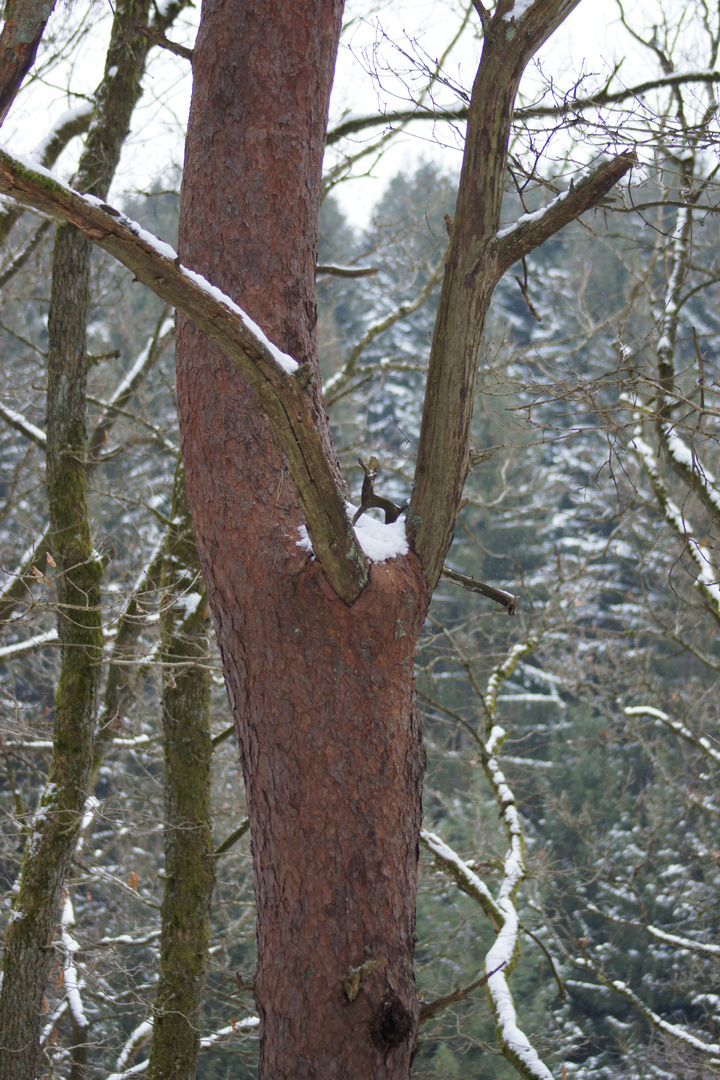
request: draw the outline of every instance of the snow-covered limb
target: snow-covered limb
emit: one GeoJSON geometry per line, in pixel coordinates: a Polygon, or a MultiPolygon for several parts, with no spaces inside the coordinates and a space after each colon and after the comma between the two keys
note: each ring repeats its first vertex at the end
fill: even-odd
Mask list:
{"type": "Polygon", "coordinates": [[[53,149],[57,143],[65,145],[73,135],[82,133],[87,126],[89,122],[95,107],[95,101],[87,99],[64,111],[51,126],[45,136],[36,146],[30,157],[39,164],[48,167],[56,161],[57,153],[53,153],[53,149]]]}
{"type": "Polygon", "coordinates": [[[519,930],[517,915],[513,902],[508,898],[500,898],[499,904],[505,915],[505,922],[485,959],[485,969],[489,976],[487,986],[492,1005],[503,1055],[513,1064],[521,1076],[534,1080],[552,1080],[552,1075],[518,1025],[513,1001],[507,980],[506,971],[512,966],[518,950],[519,930]]]}
{"type": "Polygon", "coordinates": [[[510,9],[501,16],[502,20],[507,21],[519,21],[532,5],[535,0],[515,0],[511,4],[510,9]]]}
{"type": "Polygon", "coordinates": [[[709,610],[720,624],[720,575],[709,559],[703,547],[693,536],[693,531],[685,515],[670,497],[666,486],[660,475],[656,456],[647,442],[643,439],[639,425],[629,446],[648,476],[656,498],[667,523],[682,541],[698,572],[694,585],[703,597],[709,610]]]}
{"type": "Polygon", "coordinates": [[[495,1018],[499,1041],[504,1055],[515,1067],[521,1075],[529,1080],[552,1080],[552,1075],[518,1025],[508,978],[518,958],[520,929],[515,903],[518,888],[525,874],[524,839],[515,798],[496,759],[507,733],[496,721],[498,693],[501,685],[512,673],[520,660],[536,647],[537,639],[531,638],[513,646],[505,660],[492,670],[483,699],[487,737],[483,759],[483,768],[496,798],[509,840],[509,849],[505,857],[497,904],[502,916],[501,928],[485,959],[485,971],[488,976],[487,987],[495,1018]]]}
{"type": "Polygon", "coordinates": [[[435,858],[437,863],[455,880],[460,889],[479,903],[492,922],[494,928],[497,932],[503,925],[504,915],[485,884],[475,873],[470,866],[436,835],[422,828],[420,835],[420,842],[435,858]]]}
{"type": "Polygon", "coordinates": [[[526,213],[522,215],[514,222],[498,231],[497,238],[500,240],[508,236],[514,232],[520,227],[526,224],[540,221],[545,215],[549,211],[568,196],[568,191],[560,192],[550,203],[549,203],[535,211],[526,213]]]}
{"type": "Polygon", "coordinates": [[[333,589],[346,603],[352,603],[369,582],[369,568],[348,519],[339,487],[314,419],[307,390],[308,371],[303,368],[295,379],[296,362],[274,346],[254,322],[234,300],[193,270],[181,266],[173,249],[118,211],[92,197],[79,194],[49,171],[0,149],[0,192],[57,220],[69,222],[134,273],[135,277],[173,307],[180,309],[224,353],[256,393],[278,447],[283,451],[312,540],[315,553],[333,589]]]}
{"type": "Polygon", "coordinates": [[[52,630],[35,636],[35,637],[0,648],[0,660],[5,660],[16,657],[35,650],[58,640],[58,635],[57,630],[52,630]]]}
{"type": "Polygon", "coordinates": [[[258,1017],[247,1017],[200,1039],[200,1050],[208,1049],[223,1039],[242,1032],[251,1031],[259,1027],[260,1021],[258,1017]]]}
{"type": "Polygon", "coordinates": [[[80,946],[72,935],[71,931],[75,924],[73,907],[68,891],[63,888],[61,906],[61,948],[63,955],[63,966],[64,980],[63,984],[72,1016],[75,1024],[82,1032],[86,1031],[88,1024],[84,1009],[80,992],[83,984],[78,978],[74,957],[80,946]]]}
{"type": "Polygon", "coordinates": [[[662,298],[657,318],[660,334],[656,347],[662,393],[665,399],[661,404],[668,404],[667,396],[672,394],[674,387],[674,354],[681,299],[681,290],[688,270],[690,254],[690,243],[693,219],[690,207],[681,205],[678,212],[671,242],[671,261],[670,274],[662,298]]]}
{"type": "Polygon", "coordinates": [[[720,524],[720,489],[714,475],[702,461],[696,451],[690,449],[671,424],[660,421],[659,428],[665,457],[677,475],[681,477],[709,512],[717,524],[720,524]]]}
{"type": "Polygon", "coordinates": [[[605,161],[575,184],[571,183],[569,188],[540,210],[524,215],[517,221],[498,231],[495,243],[495,254],[503,274],[513,265],[564,227],[598,204],[629,171],[638,162],[634,151],[627,151],[605,161]]]}
{"type": "Polygon", "coordinates": [[[519,643],[513,646],[505,660],[494,668],[489,679],[483,701],[488,729],[492,728],[497,708],[497,697],[500,686],[513,672],[519,661],[534,650],[537,645],[537,639],[531,638],[527,641],[519,643]]]}
{"type": "Polygon", "coordinates": [[[682,1043],[711,1056],[707,1064],[714,1067],[720,1066],[720,1045],[716,1043],[706,1043],[679,1026],[665,1021],[645,1004],[631,989],[625,982],[608,978],[601,970],[584,957],[577,957],[572,961],[576,966],[592,971],[603,986],[615,992],[627,1000],[633,1007],[651,1026],[682,1043]]]}
{"type": "Polygon", "coordinates": [[[146,1061],[137,1066],[131,1067],[129,1063],[138,1051],[146,1045],[152,1036],[152,1020],[145,1020],[136,1027],[127,1040],[118,1056],[114,1072],[108,1076],[107,1080],[123,1080],[127,1077],[138,1074],[146,1070],[148,1062],[146,1061]]]}
{"type": "Polygon", "coordinates": [[[551,1080],[552,1075],[519,1027],[508,980],[519,954],[519,937],[520,931],[515,903],[517,891],[525,873],[524,840],[514,796],[507,784],[495,756],[505,737],[505,731],[498,725],[493,725],[487,743],[487,754],[483,766],[495,794],[508,835],[510,846],[504,861],[503,876],[497,903],[503,918],[502,926],[485,959],[485,971],[488,975],[487,987],[496,1021],[499,1040],[505,1057],[510,1060],[522,1076],[536,1080],[551,1080]]]}
{"type": "MultiPolygon", "coordinates": [[[[107,1076],[107,1080],[128,1080],[132,1077],[139,1076],[146,1072],[149,1063],[148,1059],[133,1066],[127,1066],[130,1059],[149,1042],[152,1036],[152,1021],[148,1020],[141,1023],[130,1036],[116,1062],[116,1071],[107,1076]]],[[[240,1033],[251,1031],[259,1027],[260,1021],[258,1017],[246,1017],[200,1039],[200,1051],[207,1050],[223,1040],[240,1033]]]]}
{"type": "Polygon", "coordinates": [[[720,753],[705,736],[695,735],[686,725],[674,720],[661,710],[648,706],[631,706],[624,709],[625,716],[649,716],[661,723],[699,750],[708,757],[720,765],[720,753]]]}
{"type": "Polygon", "coordinates": [[[720,945],[699,942],[679,935],[669,933],[649,924],[628,919],[624,919],[604,911],[592,902],[586,905],[587,910],[609,921],[619,925],[630,926],[646,932],[650,937],[667,944],[675,946],[681,949],[705,955],[720,956],[720,945]]]}
{"type": "MultiPolygon", "coordinates": [[[[680,310],[683,302],[682,291],[691,264],[693,215],[692,206],[682,204],[678,210],[670,246],[670,271],[667,283],[656,309],[656,320],[660,336],[656,345],[660,393],[658,403],[658,416],[657,427],[664,456],[673,469],[694,493],[712,515],[716,522],[720,522],[720,495],[715,478],[699,457],[696,450],[690,448],[678,434],[675,425],[670,421],[669,409],[675,402],[675,351],[680,310]]],[[[694,161],[690,158],[682,163],[684,185],[690,190],[694,161]]]]}
{"type": "Polygon", "coordinates": [[[143,1075],[147,1070],[149,1059],[145,1060],[120,1072],[114,1072],[108,1075],[106,1080],[130,1080],[130,1078],[143,1075]]]}
{"type": "Polygon", "coordinates": [[[22,413],[16,411],[0,403],[0,416],[6,423],[40,448],[44,450],[46,443],[45,433],[35,425],[25,419],[22,413]]]}
{"type": "Polygon", "coordinates": [[[86,946],[82,951],[87,951],[91,948],[111,948],[121,946],[130,945],[138,947],[144,946],[158,940],[160,936],[160,929],[149,932],[143,936],[136,936],[128,934],[122,934],[115,937],[105,937],[93,943],[93,946],[86,946]]]}

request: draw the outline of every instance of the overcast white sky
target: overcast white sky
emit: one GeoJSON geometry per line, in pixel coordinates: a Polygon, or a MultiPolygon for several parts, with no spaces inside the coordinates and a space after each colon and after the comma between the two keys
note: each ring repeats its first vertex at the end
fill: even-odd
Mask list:
{"type": "MultiPolygon", "coordinates": [[[[408,52],[421,51],[433,62],[443,53],[455,32],[464,7],[459,0],[348,0],[347,13],[350,24],[340,52],[331,112],[331,125],[348,112],[357,114],[408,106],[402,87],[388,71],[405,63],[390,41],[398,43],[408,52]],[[386,67],[374,81],[366,69],[378,64],[386,67]]],[[[119,199],[123,192],[141,189],[171,173],[172,163],[181,161],[183,132],[190,98],[190,64],[156,48],[153,52],[145,93],[140,103],[112,197],[119,199]]],[[[84,42],[73,59],[24,92],[5,123],[2,136],[9,149],[28,154],[43,137],[50,123],[83,94],[91,94],[100,78],[109,28],[110,9],[108,0],[96,0],[91,10],[86,0],[76,0],[70,8],[59,2],[48,30],[82,26],[104,14],[100,31],[84,42]]],[[[622,76],[627,84],[645,73],[641,53],[619,25],[615,0],[584,0],[537,57],[545,70],[563,87],[571,85],[583,70],[601,78],[610,71],[614,60],[625,55],[622,76]]],[[[448,171],[459,167],[461,148],[450,138],[445,148],[439,146],[429,125],[418,125],[375,166],[371,177],[349,183],[336,193],[355,224],[363,224],[389,178],[398,171],[411,172],[423,158],[439,158],[448,171]]],[[[479,43],[469,32],[444,65],[450,78],[469,88],[479,56],[479,43]]],[[[180,43],[193,46],[195,9],[170,34],[180,43]]],[[[626,0],[625,9],[628,16],[653,9],[660,0],[626,0]]],[[[69,177],[77,147],[71,148],[58,165],[59,171],[69,177]]],[[[450,91],[439,101],[456,104],[450,91]]],[[[524,85],[530,85],[534,76],[531,69],[524,85]]]]}

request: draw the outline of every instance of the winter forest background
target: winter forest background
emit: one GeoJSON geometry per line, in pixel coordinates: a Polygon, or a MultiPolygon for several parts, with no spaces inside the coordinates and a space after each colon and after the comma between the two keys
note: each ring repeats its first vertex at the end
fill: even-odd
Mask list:
{"type": "MultiPolygon", "coordinates": [[[[695,1],[616,10],[649,76],[640,80],[586,68],[532,87],[518,111],[504,216],[509,223],[546,205],[606,152],[636,146],[640,164],[599,210],[568,226],[505,276],[496,291],[475,410],[473,466],[447,567],[520,597],[515,616],[447,577],[433,596],[417,673],[428,759],[415,968],[426,1010],[413,1076],[436,1079],[512,1077],[483,987],[473,989],[495,940],[493,906],[506,878],[519,870],[519,955],[510,982],[518,1023],[554,1075],[582,1078],[706,1077],[720,1068],[720,805],[715,792],[720,762],[718,695],[720,604],[720,296],[717,90],[720,7],[695,1]],[[486,742],[495,723],[505,729],[505,741],[486,742]]],[[[168,650],[160,631],[179,634],[204,601],[194,560],[171,554],[181,514],[173,495],[178,446],[173,367],[173,313],[107,256],[95,252],[92,273],[87,431],[93,540],[103,559],[103,684],[91,787],[82,834],[66,886],[45,1010],[43,1069],[48,1077],[127,1078],[144,1073],[155,989],[164,887],[162,834],[168,796],[162,721],[164,695],[179,674],[210,675],[213,742],[211,811],[216,872],[199,1078],[253,1077],[257,1022],[253,1012],[254,910],[240,768],[217,654],[168,650]]],[[[397,68],[406,71],[408,114],[424,109],[448,113],[421,124],[407,114],[361,127],[341,118],[329,134],[327,193],[322,209],[318,288],[325,395],[345,477],[358,505],[363,475],[357,458],[379,460],[377,491],[401,505],[408,500],[427,360],[458,176],[436,153],[391,178],[364,229],[348,221],[334,188],[371,166],[397,132],[417,130],[437,144],[460,140],[468,89],[455,80],[451,51],[440,58],[405,39],[395,44],[397,68]]],[[[57,668],[56,591],[46,551],[45,437],[47,325],[53,230],[42,218],[6,203],[0,208],[3,384],[0,394],[0,772],[2,913],[8,920],[24,849],[49,771],[57,668]]],[[[124,198],[123,211],[171,244],[175,240],[180,171],[124,198]]],[[[44,41],[34,78],[46,81],[92,29],[92,10],[84,20],[56,23],[44,41]]],[[[83,108],[54,133],[73,151],[83,136],[83,108]]],[[[182,39],[183,16],[166,34],[182,39]]],[[[473,41],[469,7],[461,30],[473,41]]]]}

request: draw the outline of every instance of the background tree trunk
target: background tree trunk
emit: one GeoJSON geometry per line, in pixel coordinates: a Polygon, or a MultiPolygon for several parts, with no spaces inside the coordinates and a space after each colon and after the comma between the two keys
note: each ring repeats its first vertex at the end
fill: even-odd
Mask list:
{"type": "MultiPolygon", "coordinates": [[[[0,1074],[8,1079],[33,1080],[39,1051],[42,1006],[60,900],[80,828],[93,761],[94,732],[103,643],[100,602],[102,563],[94,550],[87,503],[86,434],[87,331],[92,244],[71,225],[57,228],[53,257],[52,288],[49,317],[46,466],[50,530],[48,547],[57,566],[58,635],[63,647],[61,669],[56,693],[53,755],[47,783],[24,856],[14,914],[6,936],[0,997],[0,1074]]],[[[106,73],[98,91],[95,115],[82,155],[76,181],[78,189],[106,199],[139,94],[149,42],[134,30],[137,18],[147,19],[150,0],[128,0],[117,7],[106,62],[106,73]]]]}
{"type": "Polygon", "coordinates": [[[200,1044],[199,1018],[206,973],[210,928],[210,906],[215,878],[212,850],[211,793],[210,669],[208,659],[209,614],[200,574],[185,491],[183,467],[179,464],[175,475],[171,516],[173,524],[165,552],[162,611],[163,719],[165,778],[165,873],[158,987],[153,1008],[153,1034],[147,1075],[150,1080],[194,1080],[200,1044]]]}
{"type": "MultiPolygon", "coordinates": [[[[193,326],[182,320],[178,340],[178,394],[188,493],[241,747],[251,825],[258,912],[258,964],[256,998],[262,1021],[260,1077],[408,1076],[418,1014],[412,966],[423,753],[413,693],[413,655],[426,604],[420,567],[412,556],[372,568],[370,585],[351,609],[336,597],[313,559],[298,546],[301,516],[295,491],[253,393],[231,364],[193,326]]],[[[195,78],[181,206],[180,256],[183,264],[210,278],[246,308],[277,345],[317,371],[314,286],[318,204],[327,107],[339,32],[342,5],[334,0],[289,3],[280,21],[269,4],[237,6],[206,2],[194,57],[195,78]],[[213,184],[206,183],[208,160],[213,160],[213,184]]],[[[322,402],[315,390],[314,412],[333,461],[322,402]]]]}

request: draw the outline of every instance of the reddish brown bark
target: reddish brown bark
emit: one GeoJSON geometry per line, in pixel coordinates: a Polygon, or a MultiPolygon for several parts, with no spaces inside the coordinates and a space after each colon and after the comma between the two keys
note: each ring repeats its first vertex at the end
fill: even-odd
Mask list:
{"type": "MultiPolygon", "coordinates": [[[[422,574],[414,556],[371,568],[371,584],[351,608],[336,597],[315,561],[297,545],[302,517],[292,483],[252,391],[235,369],[193,326],[183,320],[178,338],[178,394],[188,494],[241,747],[252,835],[258,914],[257,1000],[262,1020],[260,1077],[407,1077],[419,1017],[412,968],[423,755],[413,684],[414,651],[426,604],[422,574]]],[[[194,55],[195,85],[188,136],[181,217],[181,261],[219,285],[249,312],[278,346],[316,368],[314,279],[319,192],[325,123],[341,15],[339,0],[289,0],[278,20],[276,4],[206,3],[194,55]]],[[[316,394],[314,413],[333,461],[324,413],[316,394]]]]}
{"type": "Polygon", "coordinates": [[[25,76],[34,63],[38,47],[48,19],[54,7],[55,0],[14,0],[6,6],[6,20],[0,35],[0,125],[4,121],[25,76]]]}

